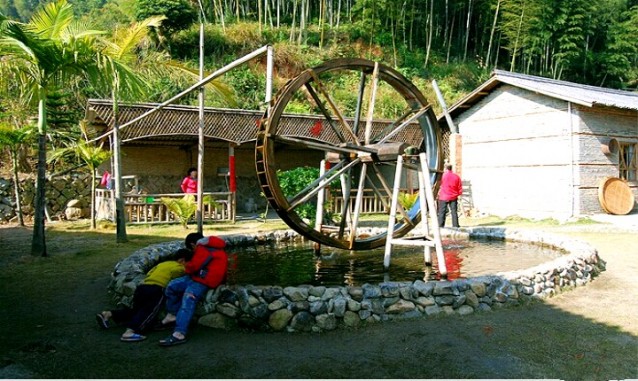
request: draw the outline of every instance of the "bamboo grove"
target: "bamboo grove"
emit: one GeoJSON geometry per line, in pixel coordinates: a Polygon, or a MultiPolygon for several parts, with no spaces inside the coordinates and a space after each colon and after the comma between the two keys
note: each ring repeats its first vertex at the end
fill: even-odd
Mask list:
{"type": "MultiPolygon", "coordinates": [[[[245,22],[254,23],[261,33],[277,31],[273,36],[293,44],[323,47],[333,44],[356,43],[387,48],[390,63],[397,67],[427,67],[432,64],[473,62],[488,70],[496,68],[607,87],[635,89],[638,84],[638,0],[200,0],[74,0],[76,13],[92,14],[91,19],[106,17],[104,10],[108,10],[109,17],[121,12],[120,21],[128,21],[126,17],[140,20],[156,12],[165,12],[172,24],[171,33],[197,22],[201,4],[206,22],[214,24],[222,30],[233,24],[245,22]]],[[[0,13],[25,20],[39,4],[39,0],[0,0],[0,13]]]]}

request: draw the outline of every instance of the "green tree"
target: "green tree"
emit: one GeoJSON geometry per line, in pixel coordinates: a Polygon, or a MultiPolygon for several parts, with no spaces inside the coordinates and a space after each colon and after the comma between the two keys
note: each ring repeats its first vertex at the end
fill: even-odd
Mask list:
{"type": "Polygon", "coordinates": [[[194,195],[188,194],[181,198],[176,199],[174,198],[162,197],[161,200],[162,204],[166,206],[174,215],[181,224],[184,229],[188,229],[188,222],[195,213],[197,209],[197,205],[194,195]]]}
{"type": "Polygon", "coordinates": [[[638,4],[628,10],[621,13],[620,21],[612,24],[609,27],[608,39],[604,50],[598,58],[601,68],[600,72],[604,74],[598,78],[599,85],[611,84],[616,87],[625,88],[631,87],[638,88],[638,39],[635,38],[638,36],[638,4]]]}
{"type": "Polygon", "coordinates": [[[0,148],[7,148],[10,154],[12,163],[12,173],[14,184],[14,192],[16,203],[16,214],[18,218],[18,223],[20,226],[24,226],[24,220],[22,212],[21,197],[18,172],[19,172],[18,157],[20,148],[24,145],[28,143],[32,135],[33,128],[29,126],[15,129],[8,123],[0,121],[0,148]]]}
{"type": "Polygon", "coordinates": [[[17,11],[16,11],[12,0],[0,0],[0,14],[3,14],[9,17],[16,18],[18,17],[17,11]]]}
{"type": "Polygon", "coordinates": [[[34,12],[38,7],[42,5],[43,1],[37,0],[14,0],[13,3],[14,8],[18,17],[23,21],[29,20],[32,16],[34,12]]]}
{"type": "Polygon", "coordinates": [[[5,16],[0,15],[0,54],[9,57],[11,66],[22,73],[27,79],[38,106],[38,156],[33,235],[31,251],[33,255],[47,256],[44,223],[46,172],[46,154],[48,125],[47,120],[47,98],[49,90],[61,87],[79,77],[85,77],[96,84],[101,78],[100,66],[97,64],[96,37],[100,32],[87,29],[75,23],[71,5],[64,0],[60,0],[45,6],[34,14],[28,24],[7,20],[5,16]]]}
{"type": "Polygon", "coordinates": [[[140,0],[137,2],[136,19],[140,21],[153,16],[163,16],[167,19],[162,23],[162,31],[170,34],[180,30],[188,28],[191,24],[197,20],[198,12],[188,0],[140,0]]]}
{"type": "Polygon", "coordinates": [[[138,59],[137,50],[148,35],[148,27],[158,26],[165,16],[155,16],[135,24],[128,28],[116,30],[111,38],[103,41],[105,47],[103,51],[105,59],[105,67],[110,78],[110,90],[113,101],[113,145],[115,186],[116,238],[117,242],[127,242],[126,224],[124,210],[124,201],[122,197],[121,170],[121,162],[118,113],[118,105],[123,92],[131,96],[145,93],[148,83],[134,71],[134,65],[142,63],[138,59]]]}
{"type": "Polygon", "coordinates": [[[51,154],[49,160],[51,162],[57,161],[63,159],[69,159],[87,168],[91,175],[91,210],[90,208],[91,229],[96,229],[95,208],[95,191],[97,182],[96,168],[111,157],[111,152],[105,150],[100,147],[91,144],[84,141],[77,143],[77,144],[55,150],[51,154]]]}
{"type": "MultiPolygon", "coordinates": [[[[319,177],[319,169],[311,167],[300,167],[285,171],[278,171],[277,175],[282,191],[286,197],[292,197],[296,195],[319,177]]],[[[315,219],[316,215],[316,204],[308,202],[300,206],[295,210],[301,218],[305,218],[311,221],[315,219]]]]}

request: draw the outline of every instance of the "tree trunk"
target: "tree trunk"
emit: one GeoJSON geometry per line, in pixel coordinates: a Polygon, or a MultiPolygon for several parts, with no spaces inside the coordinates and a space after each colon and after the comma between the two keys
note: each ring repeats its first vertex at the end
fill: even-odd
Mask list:
{"type": "Polygon", "coordinates": [[[225,22],[224,17],[225,19],[225,14],[222,2],[223,1],[219,0],[219,7],[218,11],[219,15],[219,18],[222,30],[223,31],[225,32],[225,22]]]}
{"type": "Polygon", "coordinates": [[[429,20],[428,26],[429,24],[429,26],[427,42],[426,51],[426,56],[424,64],[424,67],[428,67],[427,66],[429,60],[432,42],[433,28],[434,30],[433,21],[433,10],[434,0],[430,0],[429,20]]]}
{"type": "Polygon", "coordinates": [[[113,92],[113,147],[114,165],[113,169],[115,181],[115,189],[116,229],[116,243],[123,243],[128,241],[127,237],[125,213],[124,203],[122,197],[121,159],[119,133],[118,110],[118,100],[117,96],[119,85],[115,84],[113,92]]]}
{"type": "MultiPolygon", "coordinates": [[[[262,31],[262,8],[261,1],[259,0],[257,0],[258,12],[258,18],[259,32],[261,35],[262,31]]],[[[265,17],[264,20],[265,22],[265,17]]]]}
{"type": "Polygon", "coordinates": [[[18,222],[19,226],[24,226],[24,222],[21,203],[21,197],[19,184],[18,169],[18,157],[17,146],[16,149],[11,151],[11,157],[12,161],[13,171],[14,190],[16,202],[16,214],[18,218],[18,222]]]}
{"type": "Polygon", "coordinates": [[[391,22],[391,34],[392,44],[393,58],[393,62],[395,69],[398,65],[397,55],[396,40],[396,36],[397,22],[395,22],[394,17],[391,17],[390,24],[391,22]]]}
{"type": "Polygon", "coordinates": [[[319,4],[319,18],[318,22],[320,34],[319,47],[319,49],[321,49],[323,45],[324,33],[324,26],[325,22],[324,20],[326,12],[326,7],[325,0],[321,0],[319,4]]]}
{"type": "Polygon", "coordinates": [[[95,168],[91,168],[92,171],[91,176],[91,203],[90,209],[91,229],[94,230],[96,229],[95,202],[96,182],[96,172],[95,168]]]}
{"type": "Polygon", "coordinates": [[[301,45],[303,41],[302,36],[304,32],[306,23],[306,15],[305,10],[306,0],[301,0],[301,5],[300,12],[299,17],[300,15],[299,24],[299,31],[298,42],[297,40],[298,45],[301,45]]]}
{"type": "Polygon", "coordinates": [[[524,17],[524,11],[525,9],[523,4],[523,7],[521,11],[521,15],[519,21],[516,38],[513,51],[512,54],[512,59],[510,65],[510,70],[511,72],[515,71],[516,56],[517,54],[519,40],[522,28],[523,21],[524,17]]]}
{"type": "Polygon", "coordinates": [[[44,211],[46,200],[45,188],[46,186],[46,128],[46,94],[44,89],[40,88],[39,103],[38,107],[39,111],[38,126],[39,133],[38,140],[38,154],[37,173],[35,197],[34,216],[34,226],[32,239],[31,254],[35,256],[47,256],[44,219],[44,211]]]}
{"type": "Polygon", "coordinates": [[[450,31],[448,36],[448,40],[446,56],[446,64],[450,63],[449,62],[451,49],[452,38],[455,20],[455,16],[452,17],[452,22],[450,25],[450,31]]]}
{"type": "Polygon", "coordinates": [[[290,30],[289,40],[290,44],[294,42],[295,32],[295,26],[297,10],[297,6],[298,0],[294,0],[293,7],[293,12],[290,30]]]}
{"type": "Polygon", "coordinates": [[[466,24],[465,38],[464,47],[463,62],[465,62],[467,57],[467,52],[469,39],[471,24],[472,4],[472,0],[468,0],[468,8],[466,24]]]}
{"type": "Polygon", "coordinates": [[[413,50],[413,34],[414,28],[415,8],[415,0],[412,0],[412,5],[410,15],[410,25],[408,35],[408,46],[410,50],[413,50]]]}
{"type": "Polygon", "coordinates": [[[499,12],[501,1],[502,0],[497,0],[497,4],[496,9],[494,15],[492,27],[490,31],[490,35],[487,52],[485,62],[485,66],[487,69],[490,65],[491,57],[491,50],[493,42],[493,39],[496,27],[499,12]]]}

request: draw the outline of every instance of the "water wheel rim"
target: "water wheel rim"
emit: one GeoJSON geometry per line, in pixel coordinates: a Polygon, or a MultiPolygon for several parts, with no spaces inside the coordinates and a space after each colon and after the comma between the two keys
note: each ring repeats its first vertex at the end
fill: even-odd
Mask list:
{"type": "MultiPolygon", "coordinates": [[[[354,242],[330,236],[324,232],[318,231],[307,223],[295,212],[291,212],[289,200],[285,197],[278,180],[276,171],[275,138],[278,132],[281,119],[288,104],[298,90],[323,74],[342,71],[347,72],[359,72],[369,76],[378,64],[378,79],[386,83],[401,96],[408,106],[415,110],[424,109],[422,115],[417,119],[422,135],[422,142],[419,150],[425,152],[432,173],[429,180],[436,190],[442,169],[441,133],[435,115],[427,100],[414,84],[397,71],[385,65],[362,59],[336,59],[305,71],[287,83],[277,94],[269,110],[260,124],[256,144],[256,163],[259,181],[264,194],[273,208],[284,222],[294,230],[313,241],[330,246],[344,249],[361,250],[383,246],[387,237],[387,232],[378,232],[369,236],[355,239],[354,242]]],[[[420,222],[421,214],[419,203],[417,201],[409,212],[409,219],[395,224],[393,235],[398,238],[411,230],[420,222]]]]}

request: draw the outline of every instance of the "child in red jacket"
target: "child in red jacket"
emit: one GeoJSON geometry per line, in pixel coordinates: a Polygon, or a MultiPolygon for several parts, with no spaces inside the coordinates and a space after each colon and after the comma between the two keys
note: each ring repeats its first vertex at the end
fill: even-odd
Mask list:
{"type": "Polygon", "coordinates": [[[186,276],[175,279],[169,283],[165,291],[167,316],[161,321],[163,325],[175,323],[174,333],[158,343],[162,346],[171,346],[186,342],[187,329],[194,314],[197,303],[206,293],[209,289],[217,287],[225,280],[228,264],[228,257],[224,249],[226,244],[224,240],[216,236],[204,237],[198,233],[191,233],[186,237],[185,242],[187,248],[193,248],[193,258],[185,265],[186,276]]]}

